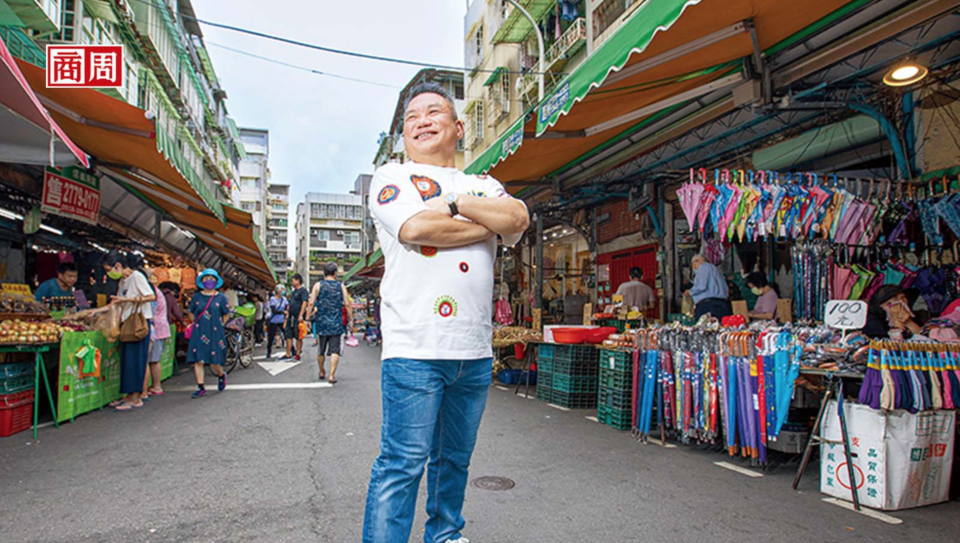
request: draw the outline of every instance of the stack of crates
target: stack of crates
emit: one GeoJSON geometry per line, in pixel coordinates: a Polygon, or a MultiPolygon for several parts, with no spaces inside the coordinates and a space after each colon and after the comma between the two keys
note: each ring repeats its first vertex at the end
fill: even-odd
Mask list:
{"type": "Polygon", "coordinates": [[[599,385],[597,397],[597,421],[619,430],[629,430],[632,424],[633,368],[633,353],[625,350],[601,349],[599,357],[599,385]]]}
{"type": "Polygon", "coordinates": [[[540,344],[538,348],[538,374],[537,399],[563,407],[574,409],[588,409],[596,406],[598,382],[597,349],[591,346],[578,345],[540,344]]]}
{"type": "Polygon", "coordinates": [[[0,437],[6,437],[30,428],[34,399],[34,362],[0,363],[0,437]]]}

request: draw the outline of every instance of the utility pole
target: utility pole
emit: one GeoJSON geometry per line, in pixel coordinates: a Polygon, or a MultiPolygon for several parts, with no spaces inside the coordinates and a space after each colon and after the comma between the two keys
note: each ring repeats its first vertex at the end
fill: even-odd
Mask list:
{"type": "Polygon", "coordinates": [[[515,0],[505,0],[521,12],[522,15],[530,22],[537,37],[539,53],[538,72],[538,104],[542,103],[544,98],[544,71],[545,55],[543,35],[533,17],[515,0]]]}

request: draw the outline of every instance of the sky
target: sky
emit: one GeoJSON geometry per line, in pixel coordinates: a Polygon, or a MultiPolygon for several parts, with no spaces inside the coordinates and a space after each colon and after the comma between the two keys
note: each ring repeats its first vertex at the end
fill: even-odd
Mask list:
{"type": "MultiPolygon", "coordinates": [[[[227,109],[240,127],[268,128],[270,140],[269,164],[272,183],[290,184],[290,252],[294,253],[295,208],[307,192],[349,193],[358,174],[372,172],[379,133],[388,131],[400,89],[420,70],[416,67],[348,57],[280,43],[201,24],[204,40],[222,88],[227,92],[227,109]],[[220,45],[333,74],[387,84],[392,88],[342,80],[285,67],[223,49],[220,45]]],[[[463,22],[466,11],[465,0],[366,0],[349,2],[290,0],[191,0],[198,18],[342,50],[455,66],[463,66],[463,22]]]]}

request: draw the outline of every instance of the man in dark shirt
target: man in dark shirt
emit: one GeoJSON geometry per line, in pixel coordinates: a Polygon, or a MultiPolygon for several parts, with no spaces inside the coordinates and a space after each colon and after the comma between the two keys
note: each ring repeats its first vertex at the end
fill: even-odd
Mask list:
{"type": "Polygon", "coordinates": [[[280,361],[300,360],[302,350],[303,342],[299,334],[299,318],[304,304],[308,301],[309,295],[308,291],[302,286],[302,276],[296,273],[291,279],[291,285],[294,291],[290,294],[288,310],[286,314],[285,325],[287,342],[286,357],[280,361]],[[296,348],[294,348],[294,341],[296,341],[296,348]]]}

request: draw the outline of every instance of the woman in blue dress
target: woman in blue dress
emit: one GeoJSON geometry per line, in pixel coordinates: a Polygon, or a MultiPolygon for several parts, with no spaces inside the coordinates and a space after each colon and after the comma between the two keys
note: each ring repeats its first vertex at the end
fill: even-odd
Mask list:
{"type": "Polygon", "coordinates": [[[204,366],[209,364],[218,378],[218,390],[223,391],[227,385],[223,366],[226,360],[227,342],[224,327],[224,323],[231,313],[228,300],[218,289],[223,286],[223,281],[216,270],[209,268],[198,274],[197,283],[201,290],[192,296],[188,309],[195,318],[187,352],[187,363],[194,363],[194,372],[198,388],[192,395],[192,398],[202,398],[205,394],[204,377],[204,366]]]}

